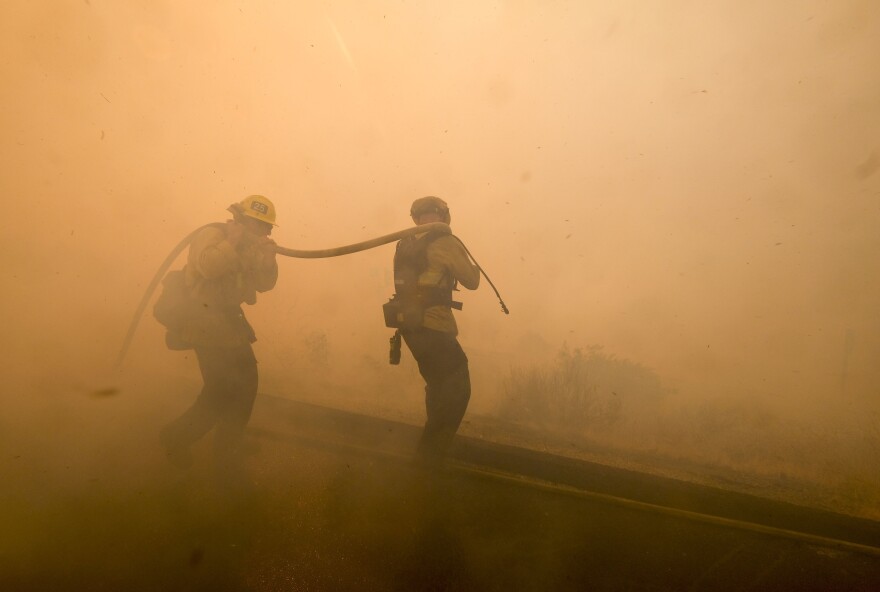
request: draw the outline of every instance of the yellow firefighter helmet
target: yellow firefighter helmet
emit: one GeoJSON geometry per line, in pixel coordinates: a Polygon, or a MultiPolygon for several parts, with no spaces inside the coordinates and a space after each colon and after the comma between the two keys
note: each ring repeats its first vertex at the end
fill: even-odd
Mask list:
{"type": "Polygon", "coordinates": [[[276,226],[276,212],[273,204],[267,197],[260,195],[250,195],[238,203],[232,204],[228,209],[235,214],[240,214],[276,226]]]}

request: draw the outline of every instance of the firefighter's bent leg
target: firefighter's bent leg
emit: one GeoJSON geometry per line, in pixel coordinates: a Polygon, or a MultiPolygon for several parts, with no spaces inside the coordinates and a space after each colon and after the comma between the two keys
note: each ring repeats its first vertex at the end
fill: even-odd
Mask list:
{"type": "Polygon", "coordinates": [[[470,396],[470,382],[467,358],[454,335],[423,328],[418,331],[403,331],[403,337],[417,362],[421,374],[426,381],[425,394],[427,420],[418,448],[418,456],[427,463],[439,462],[445,456],[466,411],[470,396]]]}
{"type": "Polygon", "coordinates": [[[191,407],[163,430],[163,441],[168,449],[185,449],[200,439],[219,422],[220,428],[216,436],[215,446],[219,449],[234,448],[240,439],[244,428],[249,419],[257,389],[256,361],[250,344],[237,347],[197,347],[196,352],[203,381],[203,386],[198,397],[191,407]]]}

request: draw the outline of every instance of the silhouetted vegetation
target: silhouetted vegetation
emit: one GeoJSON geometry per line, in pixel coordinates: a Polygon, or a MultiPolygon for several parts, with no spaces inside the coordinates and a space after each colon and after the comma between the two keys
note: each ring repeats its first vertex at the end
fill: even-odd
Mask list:
{"type": "Polygon", "coordinates": [[[513,368],[502,384],[502,397],[498,413],[504,419],[548,426],[572,427],[609,426],[619,422],[627,406],[635,402],[655,401],[664,395],[665,391],[657,375],[641,365],[604,353],[600,346],[591,346],[585,350],[563,346],[552,367],[513,368]]]}
{"type": "Polygon", "coordinates": [[[494,425],[496,436],[506,430],[521,439],[562,454],[597,454],[608,462],[621,462],[641,469],[825,507],[875,517],[879,488],[874,469],[876,452],[880,447],[875,415],[853,414],[842,405],[819,414],[791,414],[774,404],[772,393],[693,393],[685,396],[662,384],[660,377],[645,366],[607,354],[598,346],[570,349],[564,345],[551,363],[512,368],[499,384],[500,399],[495,417],[509,425],[494,425]]]}

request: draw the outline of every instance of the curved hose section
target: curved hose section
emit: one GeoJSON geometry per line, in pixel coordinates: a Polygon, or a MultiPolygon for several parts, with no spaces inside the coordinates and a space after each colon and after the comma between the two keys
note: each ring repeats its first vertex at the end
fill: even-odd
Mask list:
{"type": "Polygon", "coordinates": [[[366,241],[340,247],[318,250],[297,250],[276,246],[276,252],[281,255],[298,258],[326,258],[350,254],[383,245],[406,237],[415,234],[420,234],[425,232],[436,231],[451,234],[451,229],[446,223],[438,222],[413,227],[366,241]]]}
{"type": "MultiPolygon", "coordinates": [[[[297,258],[326,258],[349,254],[380,246],[411,235],[432,231],[437,231],[451,234],[450,227],[446,223],[437,222],[413,227],[366,241],[340,247],[320,250],[297,250],[278,246],[275,251],[281,255],[297,258]]],[[[209,227],[215,226],[221,228],[225,227],[225,223],[210,223],[197,228],[180,241],[168,255],[162,263],[144,293],[130,323],[116,362],[116,367],[120,367],[126,355],[141,318],[155,290],[164,277],[170,267],[180,254],[201,231],[209,227]]]]}
{"type": "Polygon", "coordinates": [[[509,314],[509,310],[502,298],[498,290],[488,275],[478,263],[461,239],[454,235],[452,235],[460,244],[472,261],[489,283],[499,301],[502,310],[505,314],[509,314]]]}
{"type": "Polygon", "coordinates": [[[186,236],[168,255],[162,263],[146,289],[140,301],[133,317],[130,323],[116,362],[116,368],[120,367],[126,355],[140,320],[150,300],[153,293],[171,265],[195,237],[199,233],[203,230],[212,226],[224,226],[220,223],[212,223],[199,227],[186,236]]]}

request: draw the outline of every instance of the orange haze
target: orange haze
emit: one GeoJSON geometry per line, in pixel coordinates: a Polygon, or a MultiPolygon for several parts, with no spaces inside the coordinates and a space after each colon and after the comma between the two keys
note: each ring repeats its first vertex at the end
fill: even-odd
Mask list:
{"type": "MultiPolygon", "coordinates": [[[[845,407],[853,414],[876,414],[880,367],[880,277],[877,273],[880,212],[880,17],[873,0],[756,2],[449,2],[103,2],[99,0],[7,0],[0,11],[3,233],[4,395],[9,425],[61,408],[86,415],[100,401],[82,396],[120,387],[115,403],[141,404],[173,386],[189,401],[199,385],[194,360],[165,350],[157,323],[145,315],[122,376],[112,374],[112,363],[138,301],[163,258],[193,227],[226,218],[225,206],[253,192],[273,198],[279,213],[276,242],[295,249],[325,248],[355,242],[408,227],[410,200],[431,193],[451,204],[453,227],[496,283],[512,313],[505,317],[486,282],[476,293],[462,293],[461,340],[471,359],[475,387],[471,412],[491,412],[497,383],[510,367],[549,359],[562,347],[604,346],[604,351],[649,367],[683,400],[762,399],[791,414],[845,407]]],[[[260,338],[256,345],[264,390],[295,398],[301,385],[323,372],[328,398],[369,396],[418,414],[421,383],[412,366],[389,367],[380,307],[392,290],[389,246],[333,260],[282,259],[278,287],[247,312],[260,338]],[[366,394],[380,384],[398,384],[394,392],[366,394]]]]}

